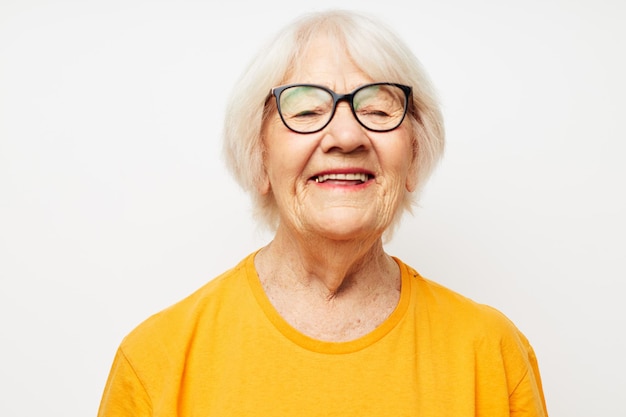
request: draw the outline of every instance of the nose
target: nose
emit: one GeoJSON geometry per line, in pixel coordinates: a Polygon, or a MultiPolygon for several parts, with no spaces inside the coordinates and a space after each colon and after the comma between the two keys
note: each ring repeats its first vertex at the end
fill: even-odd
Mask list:
{"type": "Polygon", "coordinates": [[[368,149],[370,145],[369,139],[364,128],[359,123],[352,112],[348,103],[344,102],[339,102],[334,115],[328,126],[323,131],[323,136],[320,145],[325,153],[335,151],[343,153],[348,153],[368,149]]]}

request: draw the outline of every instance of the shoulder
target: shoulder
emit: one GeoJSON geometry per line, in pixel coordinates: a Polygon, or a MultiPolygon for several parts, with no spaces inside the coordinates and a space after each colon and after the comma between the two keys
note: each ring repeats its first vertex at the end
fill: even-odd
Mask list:
{"type": "Polygon", "coordinates": [[[428,340],[428,344],[436,347],[437,354],[446,358],[446,363],[457,361],[460,369],[466,366],[469,361],[477,372],[490,377],[496,375],[507,381],[510,394],[521,381],[526,381],[531,391],[540,384],[540,380],[535,353],[527,338],[507,316],[497,309],[473,300],[429,279],[424,278],[411,268],[406,266],[412,276],[411,285],[413,296],[414,320],[422,338],[428,340]]]}
{"type": "Polygon", "coordinates": [[[188,296],[163,310],[151,316],[137,326],[123,339],[120,348],[129,357],[145,354],[145,349],[150,348],[168,350],[170,354],[175,350],[186,345],[185,339],[193,338],[196,330],[213,321],[218,315],[223,314],[224,307],[230,307],[236,304],[236,300],[240,298],[247,285],[247,269],[252,261],[253,253],[242,260],[238,265],[216,277],[188,296]]]}
{"type": "Polygon", "coordinates": [[[540,374],[534,350],[526,337],[508,317],[497,309],[473,300],[429,279],[424,278],[409,266],[405,266],[411,278],[411,291],[413,296],[414,318],[418,332],[418,336],[433,354],[428,357],[435,365],[437,370],[445,369],[454,377],[450,384],[456,383],[465,376],[477,392],[476,405],[477,415],[493,415],[493,408],[499,398],[506,398],[506,403],[501,406],[507,408],[516,415],[547,415],[540,374]]]}
{"type": "MultiPolygon", "coordinates": [[[[248,290],[247,278],[253,265],[253,254],[247,257],[236,266],[215,278],[182,300],[146,319],[127,335],[120,344],[109,378],[106,391],[107,402],[112,404],[127,403],[128,394],[136,399],[135,406],[141,399],[144,408],[149,408],[152,401],[156,398],[176,398],[191,352],[202,355],[205,348],[219,339],[219,335],[224,334],[242,308],[248,290]]],[[[123,415],[140,415],[135,412],[129,412],[123,415]]]]}
{"type": "Polygon", "coordinates": [[[428,325],[432,330],[448,335],[454,335],[458,339],[461,335],[471,339],[473,343],[490,341],[496,344],[507,343],[518,344],[525,349],[529,348],[527,340],[512,321],[501,311],[491,306],[476,301],[430,279],[423,277],[410,266],[405,265],[412,278],[411,282],[412,290],[415,298],[414,307],[420,320],[427,321],[428,325]]]}

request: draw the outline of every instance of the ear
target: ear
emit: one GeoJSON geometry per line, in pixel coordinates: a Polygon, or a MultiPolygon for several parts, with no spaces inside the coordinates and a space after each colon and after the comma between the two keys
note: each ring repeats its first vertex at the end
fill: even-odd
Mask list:
{"type": "Polygon", "coordinates": [[[261,177],[257,182],[257,192],[261,195],[266,195],[270,192],[271,188],[271,187],[268,175],[265,169],[264,169],[261,177]]]}
{"type": "Polygon", "coordinates": [[[413,163],[410,168],[407,176],[405,185],[406,189],[409,192],[414,192],[417,186],[417,164],[413,163]]]}
{"type": "Polygon", "coordinates": [[[260,163],[262,170],[260,178],[256,182],[256,186],[257,192],[261,195],[267,195],[271,190],[271,186],[267,170],[266,163],[266,155],[265,140],[264,138],[265,134],[265,130],[263,127],[262,132],[259,140],[260,152],[260,163]]]}
{"type": "Polygon", "coordinates": [[[412,192],[415,191],[418,183],[418,173],[417,150],[413,150],[413,157],[411,163],[407,172],[407,175],[405,183],[405,187],[408,192],[412,192]]]}
{"type": "Polygon", "coordinates": [[[260,177],[256,183],[257,192],[261,195],[266,195],[270,193],[271,189],[271,185],[265,162],[265,151],[263,146],[261,166],[262,170],[260,177]]]}

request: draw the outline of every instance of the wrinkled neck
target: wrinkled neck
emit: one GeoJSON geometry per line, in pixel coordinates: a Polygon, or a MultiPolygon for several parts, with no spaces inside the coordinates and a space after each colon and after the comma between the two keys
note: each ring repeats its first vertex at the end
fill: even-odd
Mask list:
{"type": "Polygon", "coordinates": [[[330,300],[340,295],[353,290],[357,284],[361,286],[387,276],[397,268],[392,258],[384,253],[381,236],[373,236],[369,239],[334,240],[316,236],[304,236],[279,228],[273,241],[257,255],[256,263],[261,281],[272,281],[273,285],[298,286],[319,292],[320,295],[330,300]]]}

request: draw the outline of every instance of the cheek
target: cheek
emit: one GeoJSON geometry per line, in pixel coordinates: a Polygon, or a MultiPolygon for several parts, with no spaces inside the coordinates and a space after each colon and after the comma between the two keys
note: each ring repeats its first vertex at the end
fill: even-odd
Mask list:
{"type": "Polygon", "coordinates": [[[380,150],[379,153],[384,153],[384,157],[387,162],[388,169],[392,171],[394,176],[399,180],[403,181],[407,180],[410,175],[412,169],[414,158],[414,152],[411,140],[405,135],[399,136],[401,137],[390,138],[391,140],[386,143],[388,146],[380,150]]]}
{"type": "Polygon", "coordinates": [[[266,150],[264,160],[265,170],[267,174],[270,185],[276,191],[277,188],[294,187],[299,183],[304,181],[304,175],[308,161],[313,150],[309,143],[300,136],[294,138],[295,133],[290,132],[275,135],[266,141],[266,150]]]}

